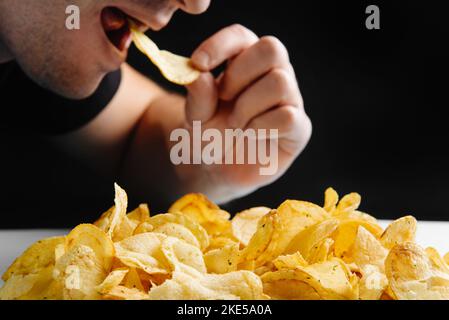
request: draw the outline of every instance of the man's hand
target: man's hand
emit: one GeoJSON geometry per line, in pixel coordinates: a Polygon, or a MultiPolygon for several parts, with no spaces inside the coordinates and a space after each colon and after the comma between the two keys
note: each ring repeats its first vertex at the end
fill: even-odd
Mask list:
{"type": "MultiPolygon", "coordinates": [[[[225,200],[248,193],[275,180],[282,175],[307,144],[311,134],[311,123],[303,108],[303,102],[293,69],[286,48],[277,38],[270,36],[259,38],[251,31],[240,25],[233,25],[220,31],[202,43],[192,56],[192,61],[197,68],[204,72],[199,79],[188,87],[188,96],[186,102],[186,116],[187,126],[196,120],[202,121],[203,128],[216,128],[222,130],[228,128],[279,129],[279,163],[278,170],[274,176],[260,176],[258,165],[224,165],[204,166],[209,182],[221,188],[213,197],[225,200]],[[216,80],[210,72],[224,62],[228,62],[226,70],[216,80]]],[[[188,170],[189,174],[185,180],[190,180],[192,171],[188,170]]]]}

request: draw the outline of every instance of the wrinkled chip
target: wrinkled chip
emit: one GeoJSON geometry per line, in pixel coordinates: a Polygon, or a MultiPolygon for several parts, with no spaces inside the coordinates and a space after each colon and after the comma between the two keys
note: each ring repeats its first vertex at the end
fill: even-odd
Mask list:
{"type": "Polygon", "coordinates": [[[342,258],[346,260],[350,258],[351,254],[350,250],[353,245],[357,235],[359,227],[361,226],[373,234],[376,238],[380,238],[383,230],[380,226],[374,223],[369,222],[365,220],[350,219],[346,219],[340,221],[339,225],[336,231],[333,235],[334,242],[334,253],[336,257],[342,258]]]}
{"type": "Polygon", "coordinates": [[[131,22],[131,28],[132,38],[137,48],[149,58],[159,69],[165,78],[171,82],[181,85],[187,85],[192,83],[197,80],[201,73],[193,67],[189,59],[164,50],[160,50],[156,44],[144,34],[136,29],[131,22]]]}
{"type": "Polygon", "coordinates": [[[386,275],[393,294],[396,299],[405,300],[445,300],[449,299],[449,274],[441,271],[435,268],[424,250],[416,244],[409,242],[394,246],[391,250],[385,262],[386,275]]]}
{"type": "Polygon", "coordinates": [[[325,191],[325,197],[324,204],[323,208],[329,213],[333,213],[335,210],[338,203],[339,197],[337,192],[332,188],[327,188],[325,191]]]}
{"type": "Polygon", "coordinates": [[[209,273],[216,273],[221,274],[236,271],[239,260],[239,256],[240,252],[238,243],[232,243],[219,248],[208,251],[204,256],[204,260],[209,273]]]}
{"type": "Polygon", "coordinates": [[[168,237],[163,240],[161,245],[161,249],[166,259],[169,263],[172,271],[178,270],[181,271],[185,271],[187,267],[187,269],[193,269],[199,272],[203,273],[207,273],[206,267],[202,253],[200,249],[196,246],[194,246],[180,239],[172,237],[168,237]]]}
{"type": "Polygon", "coordinates": [[[106,294],[110,292],[111,290],[120,285],[120,284],[123,280],[128,272],[128,269],[124,268],[122,269],[118,269],[114,270],[110,273],[108,275],[103,281],[101,284],[96,287],[96,290],[101,294],[106,294]]]}
{"type": "Polygon", "coordinates": [[[239,271],[215,275],[213,274],[189,273],[174,271],[172,279],[165,281],[162,285],[152,288],[149,293],[150,299],[157,300],[217,300],[238,300],[265,299],[266,296],[263,293],[262,283],[259,277],[253,273],[248,271],[239,271]]]}
{"type": "Polygon", "coordinates": [[[395,245],[414,241],[417,227],[417,222],[415,218],[411,216],[405,216],[394,221],[387,227],[381,236],[381,241],[384,246],[389,249],[395,246],[395,245]]]}
{"type": "Polygon", "coordinates": [[[187,194],[175,202],[168,210],[169,213],[180,213],[189,217],[198,223],[204,228],[205,228],[209,235],[215,235],[224,234],[227,232],[231,232],[231,222],[229,221],[230,215],[227,211],[222,210],[205,196],[201,194],[187,194]]]}
{"type": "Polygon", "coordinates": [[[299,266],[294,269],[283,269],[273,272],[266,273],[261,277],[264,284],[265,291],[269,296],[279,299],[328,299],[332,300],[339,299],[358,299],[357,289],[354,285],[350,271],[340,259],[332,259],[331,260],[304,267],[299,266]]]}
{"type": "Polygon", "coordinates": [[[234,237],[244,245],[247,246],[251,238],[257,230],[258,221],[265,215],[272,210],[266,207],[256,207],[249,209],[245,210],[235,215],[232,220],[232,232],[234,237]]]}
{"type": "Polygon", "coordinates": [[[24,275],[37,273],[44,268],[55,264],[55,249],[58,245],[63,243],[66,237],[52,237],[38,241],[25,250],[20,257],[17,258],[6,271],[1,278],[6,282],[12,275],[24,275]]]}
{"type": "MultiPolygon", "coordinates": [[[[205,229],[198,223],[194,220],[189,217],[189,216],[177,213],[168,213],[166,214],[162,214],[152,217],[147,221],[156,229],[153,231],[157,232],[156,230],[162,227],[167,224],[174,225],[172,224],[177,224],[186,228],[187,228],[196,239],[196,241],[192,239],[186,242],[199,246],[201,250],[205,250],[209,245],[209,238],[207,233],[205,229]]],[[[183,237],[179,235],[178,237],[183,237]]]]}
{"type": "Polygon", "coordinates": [[[337,228],[339,224],[339,221],[335,219],[330,219],[316,224],[298,233],[294,239],[290,243],[285,252],[288,253],[293,253],[297,251],[304,257],[308,261],[314,247],[316,249],[321,242],[332,235],[332,234],[337,228]]]}
{"type": "Polygon", "coordinates": [[[279,270],[282,269],[294,269],[298,267],[304,267],[308,265],[308,263],[302,256],[299,252],[294,252],[296,253],[279,256],[273,261],[274,266],[279,270]]]}
{"type": "Polygon", "coordinates": [[[109,300],[147,300],[149,299],[149,295],[147,293],[135,288],[130,288],[123,286],[117,286],[107,293],[103,298],[109,300]]]}

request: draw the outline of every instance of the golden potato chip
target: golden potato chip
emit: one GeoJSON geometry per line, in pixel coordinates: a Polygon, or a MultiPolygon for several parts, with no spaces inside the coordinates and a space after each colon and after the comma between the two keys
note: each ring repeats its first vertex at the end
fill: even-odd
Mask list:
{"type": "Polygon", "coordinates": [[[154,228],[149,222],[143,222],[139,224],[138,224],[136,228],[134,229],[133,234],[134,235],[136,235],[142,233],[152,232],[154,228]]]}
{"type": "Polygon", "coordinates": [[[105,295],[103,297],[104,299],[111,300],[148,300],[149,298],[148,294],[135,288],[128,288],[124,286],[119,286],[115,287],[105,295]]]}
{"type": "Polygon", "coordinates": [[[0,290],[0,300],[14,300],[18,299],[26,294],[31,291],[33,287],[37,281],[39,277],[37,273],[33,273],[29,274],[23,274],[11,275],[5,283],[0,290]]]}
{"type": "Polygon", "coordinates": [[[389,249],[393,247],[397,244],[401,244],[406,242],[410,242],[414,241],[416,232],[417,222],[415,218],[411,216],[405,216],[394,221],[387,227],[381,236],[381,242],[383,246],[389,249]]]}
{"type": "Polygon", "coordinates": [[[124,286],[131,289],[138,289],[139,291],[143,291],[148,292],[149,288],[149,286],[147,286],[141,278],[136,268],[128,268],[128,271],[123,281],[123,286],[124,286]]]}
{"type": "Polygon", "coordinates": [[[339,202],[334,213],[336,215],[348,213],[355,211],[360,205],[361,201],[361,196],[357,193],[352,193],[345,195],[339,202]]]}
{"type": "Polygon", "coordinates": [[[220,209],[217,205],[212,202],[205,196],[201,194],[188,194],[176,201],[168,210],[169,213],[180,213],[189,217],[201,225],[207,231],[209,235],[217,235],[232,231],[231,230],[231,223],[229,220],[230,214],[225,211],[220,209]]]}
{"type": "Polygon", "coordinates": [[[140,223],[148,221],[150,217],[150,212],[149,208],[147,204],[140,204],[136,209],[131,212],[127,214],[127,218],[131,220],[135,221],[138,223],[140,223]]]}
{"type": "Polygon", "coordinates": [[[385,291],[388,285],[388,281],[384,273],[376,266],[367,264],[363,267],[362,271],[362,277],[359,282],[359,300],[379,300],[385,293],[385,291]]]}
{"type": "Polygon", "coordinates": [[[405,300],[445,300],[449,299],[449,274],[435,269],[425,251],[416,244],[409,242],[396,245],[392,248],[385,262],[386,275],[388,279],[390,288],[396,299],[405,300]]]}
{"type": "Polygon", "coordinates": [[[110,270],[112,266],[112,262],[114,255],[114,245],[108,237],[102,230],[95,226],[91,224],[81,224],[76,227],[66,236],[65,241],[65,247],[66,253],[71,250],[74,246],[82,245],[86,246],[90,248],[94,251],[102,266],[106,270],[110,270]]]}
{"type": "Polygon", "coordinates": [[[284,299],[288,297],[290,299],[329,299],[333,300],[338,299],[358,299],[357,290],[352,283],[353,279],[349,270],[341,260],[335,258],[324,262],[304,267],[299,266],[294,269],[283,269],[273,272],[266,273],[261,277],[264,284],[265,293],[269,295],[274,295],[279,299],[284,299]]]}
{"type": "Polygon", "coordinates": [[[231,222],[232,226],[232,233],[234,237],[244,245],[247,246],[251,238],[257,230],[258,222],[264,215],[268,214],[272,209],[265,207],[256,207],[254,208],[248,209],[236,214],[233,218],[231,222]]]}
{"type": "MultiPolygon", "coordinates": [[[[199,246],[200,249],[204,251],[209,245],[209,237],[205,229],[198,223],[196,221],[185,215],[177,213],[168,213],[166,214],[162,214],[151,217],[148,221],[155,229],[159,228],[169,223],[170,223],[173,228],[173,224],[177,224],[186,228],[187,228],[196,239],[196,243],[192,238],[190,241],[185,240],[190,243],[199,246]]],[[[178,237],[182,237],[179,234],[178,237]]],[[[156,230],[153,231],[157,232],[156,230]]]]}
{"type": "Polygon", "coordinates": [[[332,236],[335,242],[334,245],[334,252],[335,256],[340,258],[347,259],[350,257],[350,250],[353,245],[356,238],[358,232],[359,226],[363,227],[371,233],[377,238],[380,238],[383,230],[379,225],[363,220],[349,219],[345,219],[340,221],[339,225],[336,231],[332,236]]]}
{"type": "Polygon", "coordinates": [[[208,273],[214,273],[221,274],[231,272],[237,270],[237,266],[239,262],[239,256],[240,252],[238,243],[231,243],[219,248],[211,250],[204,254],[204,259],[207,269],[208,273]]]}
{"type": "Polygon", "coordinates": [[[295,237],[290,243],[284,253],[293,253],[297,251],[308,261],[311,253],[314,248],[325,239],[331,236],[332,234],[337,228],[339,224],[339,221],[335,219],[330,219],[320,222],[298,233],[295,237]]]}
{"type": "Polygon", "coordinates": [[[21,256],[16,259],[6,271],[1,278],[6,282],[12,275],[24,275],[37,273],[44,268],[55,264],[55,250],[56,246],[63,243],[66,238],[62,236],[60,237],[53,237],[41,240],[33,244],[23,252],[21,256]]]}
{"type": "Polygon", "coordinates": [[[115,243],[116,256],[124,265],[142,270],[149,274],[155,274],[159,273],[164,274],[169,272],[170,266],[161,249],[162,243],[167,237],[166,235],[158,233],[142,233],[127,238],[119,242],[115,243]]]}
{"type": "Polygon", "coordinates": [[[443,258],[440,255],[437,250],[431,247],[429,247],[425,249],[425,251],[430,260],[432,264],[433,268],[439,271],[444,272],[449,274],[449,268],[447,264],[443,258]]]}
{"type": "Polygon", "coordinates": [[[382,246],[380,242],[372,233],[367,230],[362,226],[358,227],[357,235],[354,242],[351,254],[352,261],[358,265],[362,269],[367,265],[372,265],[376,266],[379,270],[383,271],[385,259],[389,251],[382,246]]]}
{"type": "Polygon", "coordinates": [[[264,299],[263,289],[261,281],[259,277],[253,273],[248,271],[239,271],[222,274],[203,274],[198,272],[190,273],[175,271],[172,278],[164,282],[162,285],[152,288],[149,293],[150,299],[157,300],[196,300],[200,299],[205,300],[239,300],[264,299]]]}
{"type": "Polygon", "coordinates": [[[106,294],[112,290],[114,288],[120,285],[120,284],[124,279],[128,272],[128,269],[124,268],[122,269],[117,269],[110,272],[100,285],[97,286],[96,289],[100,294],[106,294]]]}
{"type": "Polygon", "coordinates": [[[449,266],[449,252],[445,254],[444,259],[447,265],[448,264],[449,266]]]}
{"type": "Polygon", "coordinates": [[[172,237],[168,237],[163,240],[161,245],[161,249],[166,259],[169,263],[172,271],[178,270],[180,271],[184,271],[188,268],[192,268],[199,272],[206,273],[207,271],[206,267],[201,250],[196,246],[194,246],[180,239],[172,237]]]}
{"type": "Polygon", "coordinates": [[[299,252],[294,252],[296,253],[286,255],[278,256],[273,262],[274,265],[278,270],[283,269],[294,269],[300,266],[304,267],[308,265],[307,261],[305,260],[299,252]]]}
{"type": "Polygon", "coordinates": [[[207,248],[205,252],[207,252],[211,250],[218,249],[228,245],[234,245],[239,243],[235,241],[234,240],[224,236],[215,236],[217,237],[212,237],[211,236],[209,245],[207,248]]]}
{"type": "Polygon", "coordinates": [[[54,266],[50,266],[41,270],[38,274],[35,282],[31,290],[24,295],[19,298],[22,300],[59,300],[63,299],[63,287],[61,283],[53,279],[53,274],[54,266]]]}
{"type": "Polygon", "coordinates": [[[92,248],[83,244],[75,244],[59,259],[56,262],[54,273],[55,280],[61,283],[63,287],[63,298],[67,299],[82,300],[99,299],[100,296],[96,289],[104,280],[110,271],[104,268],[103,261],[92,248]]]}
{"type": "Polygon", "coordinates": [[[193,83],[202,74],[191,65],[190,59],[180,56],[164,50],[160,50],[155,43],[144,34],[136,29],[131,22],[131,30],[132,38],[137,48],[149,58],[159,69],[165,78],[171,82],[181,85],[187,85],[193,83]]]}
{"type": "Polygon", "coordinates": [[[308,262],[311,264],[320,263],[326,261],[331,255],[333,249],[334,241],[333,239],[329,238],[325,238],[315,246],[312,248],[309,254],[308,258],[308,262]]]}
{"type": "Polygon", "coordinates": [[[339,197],[337,192],[332,188],[327,188],[325,191],[325,197],[324,204],[323,208],[329,213],[333,213],[335,210],[338,203],[339,197]]]}

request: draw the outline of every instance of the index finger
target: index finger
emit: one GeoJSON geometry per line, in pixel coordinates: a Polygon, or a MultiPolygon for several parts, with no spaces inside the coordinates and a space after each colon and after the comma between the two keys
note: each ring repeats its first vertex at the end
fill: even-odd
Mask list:
{"type": "Polygon", "coordinates": [[[246,49],[250,47],[258,41],[257,35],[248,29],[238,24],[236,24],[225,28],[215,34],[201,44],[194,52],[191,59],[194,66],[198,69],[205,72],[210,71],[226,61],[234,57],[246,49]]]}

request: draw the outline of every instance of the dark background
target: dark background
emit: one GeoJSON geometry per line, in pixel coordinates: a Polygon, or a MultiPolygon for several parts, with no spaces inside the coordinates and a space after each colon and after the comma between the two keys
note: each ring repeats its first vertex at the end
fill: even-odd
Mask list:
{"type": "MultiPolygon", "coordinates": [[[[281,39],[289,49],[305,102],[305,107],[313,122],[314,130],[310,144],[289,171],[275,183],[226,206],[231,212],[257,205],[276,206],[286,198],[306,199],[318,203],[322,202],[323,192],[327,186],[332,186],[341,194],[357,190],[363,197],[361,209],[380,218],[392,218],[410,213],[421,219],[449,220],[449,210],[446,201],[449,197],[449,156],[447,141],[449,131],[445,112],[448,105],[448,29],[447,14],[440,2],[382,1],[289,1],[213,0],[208,12],[198,17],[178,13],[167,28],[151,36],[160,46],[187,56],[206,38],[223,27],[235,23],[240,23],[255,31],[259,35],[274,35],[281,39]],[[370,31],[365,28],[365,9],[370,4],[378,4],[381,11],[381,30],[370,31]]],[[[1,155],[2,181],[1,192],[0,227],[70,227],[82,221],[91,221],[112,204],[113,194],[112,181],[106,181],[59,153],[39,138],[26,135],[1,133],[0,142],[5,153],[1,155]]],[[[172,89],[146,59],[133,49],[130,54],[130,63],[162,84],[172,89]]],[[[168,205],[157,199],[141,199],[129,194],[132,205],[142,201],[149,202],[153,212],[164,211],[168,205]]]]}

